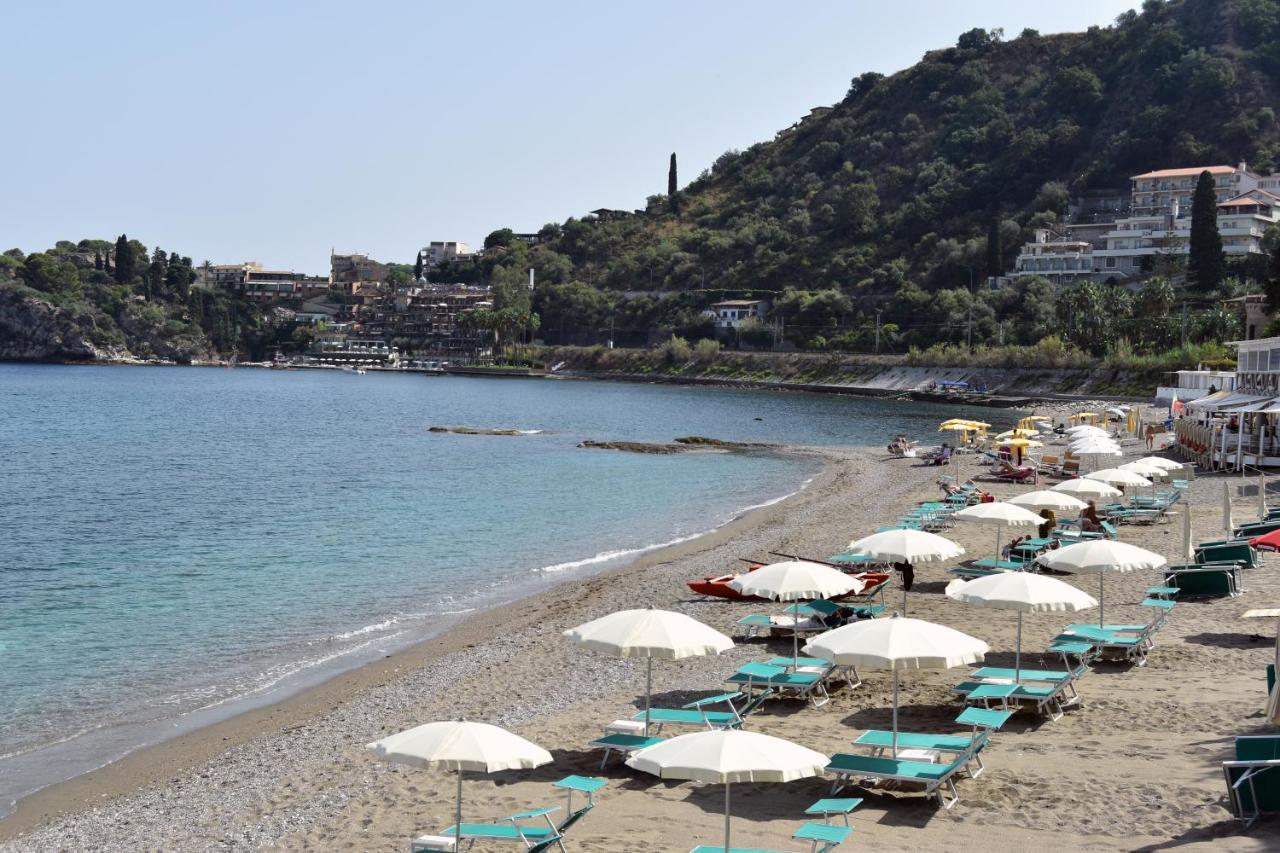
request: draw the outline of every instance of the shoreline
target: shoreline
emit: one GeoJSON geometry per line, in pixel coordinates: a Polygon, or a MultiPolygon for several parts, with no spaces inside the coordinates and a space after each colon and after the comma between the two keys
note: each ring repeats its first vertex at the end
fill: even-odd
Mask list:
{"type": "Polygon", "coordinates": [[[381,687],[409,671],[421,670],[448,654],[466,650],[510,623],[505,613],[510,607],[536,608],[542,599],[559,597],[569,585],[597,582],[714,549],[784,513],[792,505],[833,478],[837,463],[825,448],[786,446],[771,449],[779,454],[823,459],[823,467],[792,492],[761,504],[746,506],[726,522],[696,535],[643,550],[616,566],[575,577],[565,577],[506,602],[468,614],[439,634],[414,642],[383,657],[339,670],[315,684],[303,686],[283,697],[155,742],[140,746],[99,767],[38,789],[18,800],[10,813],[0,818],[0,844],[60,818],[66,818],[166,780],[273,730],[285,732],[296,730],[362,692],[381,687]]]}

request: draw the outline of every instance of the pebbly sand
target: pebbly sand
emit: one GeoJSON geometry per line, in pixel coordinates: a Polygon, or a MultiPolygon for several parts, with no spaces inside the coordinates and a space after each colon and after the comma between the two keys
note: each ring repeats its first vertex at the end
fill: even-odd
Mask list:
{"type": "MultiPolygon", "coordinates": [[[[629,567],[586,580],[574,580],[501,611],[479,614],[448,634],[345,675],[296,697],[151,748],[24,800],[0,826],[0,851],[89,850],[298,850],[403,851],[411,835],[452,823],[454,777],[379,763],[362,748],[369,740],[424,722],[463,716],[512,728],[551,750],[556,763],[534,771],[467,777],[466,818],[495,819],[523,809],[563,803],[547,783],[570,773],[606,776],[593,812],[566,837],[570,851],[678,851],[720,839],[722,799],[720,786],[657,781],[614,762],[602,774],[587,744],[611,720],[628,716],[642,702],[643,666],[570,647],[560,631],[614,610],[647,604],[685,612],[736,637],[734,622],[748,612],[770,612],[776,605],[703,600],[689,594],[683,581],[735,568],[739,557],[764,557],[769,550],[829,555],[937,491],[939,470],[865,451],[809,450],[827,460],[826,470],[805,491],[696,540],[647,555],[629,567]]],[[[1270,731],[1261,715],[1275,624],[1239,618],[1247,608],[1280,604],[1280,582],[1271,566],[1248,574],[1243,598],[1185,601],[1176,607],[1145,668],[1099,665],[1079,684],[1086,703],[1054,723],[1019,713],[985,753],[986,773],[959,783],[960,803],[948,813],[918,795],[854,789],[844,795],[864,797],[847,849],[1032,850],[1277,849],[1280,821],[1271,817],[1244,833],[1229,816],[1219,762],[1228,756],[1233,735],[1270,731]]],[[[748,728],[792,740],[826,753],[845,750],[862,729],[890,725],[888,674],[867,670],[860,688],[838,690],[823,708],[776,700],[748,720],[748,728]]],[[[807,848],[789,839],[807,805],[827,792],[828,782],[812,778],[787,784],[734,786],[735,843],[780,850],[807,848]]],[[[990,642],[989,664],[1013,665],[1014,614],[968,607],[945,599],[946,565],[918,566],[909,615],[946,624],[990,642]]],[[[788,640],[753,640],[720,657],[654,664],[655,706],[674,706],[715,690],[738,663],[791,649],[788,640]]],[[[950,723],[962,707],[947,690],[965,671],[904,674],[901,719],[903,730],[958,731],[950,723]]],[[[1151,572],[1107,577],[1107,621],[1143,621],[1142,591],[1155,580],[1151,572]]],[[[1189,492],[1196,539],[1217,535],[1221,528],[1221,476],[1196,478],[1189,492]]],[[[1038,665],[1039,651],[1067,621],[1088,621],[1088,611],[1078,619],[1059,614],[1029,615],[1024,622],[1025,665],[1038,665]]],[[[1182,529],[1178,523],[1122,527],[1120,538],[1174,558],[1182,529]]],[[[959,525],[945,533],[975,554],[987,556],[993,539],[990,528],[959,525]]],[[[1234,478],[1236,520],[1252,518],[1257,501],[1254,482],[1234,478]]],[[[987,484],[1000,498],[1028,488],[987,484]]],[[[1096,593],[1095,578],[1063,578],[1096,593]]]]}

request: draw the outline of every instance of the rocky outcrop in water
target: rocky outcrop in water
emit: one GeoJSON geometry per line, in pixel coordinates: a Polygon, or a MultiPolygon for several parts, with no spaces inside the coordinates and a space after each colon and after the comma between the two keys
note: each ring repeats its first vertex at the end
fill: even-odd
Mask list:
{"type": "Polygon", "coordinates": [[[674,442],[687,446],[713,447],[734,450],[757,449],[768,448],[774,446],[766,443],[740,442],[701,436],[675,437],[674,442]]]}
{"type": "Polygon", "coordinates": [[[468,435],[509,436],[533,435],[541,433],[541,430],[525,430],[510,428],[488,428],[461,426],[437,426],[428,427],[428,432],[441,433],[448,433],[468,435]]]}
{"type": "Polygon", "coordinates": [[[579,443],[578,448],[615,450],[635,453],[664,455],[685,452],[692,449],[682,445],[650,443],[627,441],[601,441],[587,440],[579,443]]]}

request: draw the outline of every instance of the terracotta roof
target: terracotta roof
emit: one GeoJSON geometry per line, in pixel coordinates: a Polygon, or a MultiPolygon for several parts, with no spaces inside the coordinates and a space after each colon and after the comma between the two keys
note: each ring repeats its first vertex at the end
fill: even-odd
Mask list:
{"type": "Polygon", "coordinates": [[[1212,174],[1228,174],[1235,171],[1235,167],[1224,165],[1213,166],[1159,170],[1133,176],[1133,180],[1149,178],[1180,177],[1198,175],[1206,170],[1212,174]]]}
{"type": "Polygon", "coordinates": [[[1254,204],[1274,204],[1280,202],[1280,195],[1261,189],[1254,189],[1218,204],[1218,207],[1225,207],[1246,206],[1254,204]]]}

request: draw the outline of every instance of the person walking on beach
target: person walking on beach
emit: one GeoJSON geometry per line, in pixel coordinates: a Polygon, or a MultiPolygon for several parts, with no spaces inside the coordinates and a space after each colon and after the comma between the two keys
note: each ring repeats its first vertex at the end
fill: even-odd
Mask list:
{"type": "Polygon", "coordinates": [[[1153,446],[1155,434],[1155,426],[1149,423],[1145,428],[1145,441],[1147,450],[1153,449],[1153,446]]]}
{"type": "Polygon", "coordinates": [[[902,574],[902,585],[904,592],[909,592],[913,584],[914,578],[914,570],[913,566],[910,562],[905,561],[893,563],[893,568],[902,574]]]}

